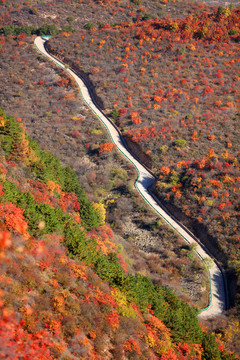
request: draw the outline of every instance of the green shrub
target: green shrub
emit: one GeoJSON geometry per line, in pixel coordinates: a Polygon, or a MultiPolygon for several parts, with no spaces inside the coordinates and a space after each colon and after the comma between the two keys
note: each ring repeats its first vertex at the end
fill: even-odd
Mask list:
{"type": "Polygon", "coordinates": [[[98,254],[94,267],[94,269],[99,276],[104,280],[108,281],[110,285],[115,286],[119,286],[122,282],[124,278],[124,274],[116,254],[112,252],[105,256],[102,254],[98,254]]]}
{"type": "MultiPolygon", "coordinates": [[[[182,301],[175,295],[174,295],[170,289],[166,288],[164,294],[164,301],[168,303],[164,311],[163,320],[166,326],[172,329],[172,336],[175,342],[179,342],[183,341],[188,342],[201,343],[202,337],[202,331],[199,325],[197,317],[196,318],[197,311],[189,306],[188,304],[182,301]]],[[[157,312],[155,316],[158,316],[157,312]]]]}
{"type": "Polygon", "coordinates": [[[168,146],[167,145],[163,145],[160,147],[160,151],[164,154],[168,151],[168,146]]]}
{"type": "Polygon", "coordinates": [[[180,179],[178,175],[177,174],[173,174],[170,178],[170,183],[173,185],[177,185],[179,183],[180,179]]]}
{"type": "Polygon", "coordinates": [[[73,221],[69,218],[68,219],[64,224],[64,229],[63,231],[65,240],[65,244],[67,247],[70,254],[74,256],[77,256],[82,259],[86,259],[87,257],[87,250],[86,235],[84,231],[80,229],[78,225],[73,221]]]}
{"type": "Polygon", "coordinates": [[[62,32],[75,32],[75,28],[74,30],[71,25],[67,25],[62,28],[63,29],[59,29],[54,25],[45,24],[38,28],[34,26],[12,26],[14,25],[9,26],[5,26],[1,27],[0,32],[0,34],[2,34],[6,36],[10,35],[14,35],[16,36],[20,34],[25,34],[28,36],[35,34],[40,36],[47,35],[56,35],[62,32]]]}
{"type": "Polygon", "coordinates": [[[73,22],[75,20],[73,16],[69,16],[67,19],[68,22],[73,22]]]}
{"type": "Polygon", "coordinates": [[[186,140],[182,139],[177,139],[175,142],[175,144],[176,146],[181,148],[186,146],[186,140]]]}
{"type": "Polygon", "coordinates": [[[61,32],[68,32],[73,33],[77,31],[70,25],[67,25],[65,26],[61,29],[61,32]]]}
{"type": "Polygon", "coordinates": [[[118,108],[117,110],[116,108],[112,110],[110,114],[110,118],[111,117],[115,120],[117,120],[118,119],[120,114],[119,113],[118,108]]]}
{"type": "Polygon", "coordinates": [[[220,360],[221,358],[220,352],[218,349],[218,345],[216,342],[215,338],[212,334],[208,333],[204,333],[203,339],[202,341],[202,345],[204,353],[203,358],[205,360],[220,360]]]}
{"type": "Polygon", "coordinates": [[[135,302],[143,311],[147,308],[148,304],[151,304],[155,309],[158,308],[159,312],[162,305],[162,301],[163,297],[161,296],[160,291],[156,291],[156,289],[150,278],[139,274],[135,275],[129,274],[125,279],[121,287],[121,291],[126,295],[127,299],[131,302],[135,302]]]}
{"type": "Polygon", "coordinates": [[[229,31],[229,35],[236,35],[237,34],[237,30],[236,29],[232,29],[229,31]]]}
{"type": "Polygon", "coordinates": [[[140,0],[132,0],[134,4],[139,5],[141,5],[142,1],[140,0]]]}
{"type": "Polygon", "coordinates": [[[218,14],[220,15],[222,14],[227,16],[227,17],[231,15],[231,11],[228,7],[226,8],[225,8],[221,6],[219,6],[218,9],[218,14]]]}
{"type": "Polygon", "coordinates": [[[39,36],[48,35],[52,35],[52,36],[56,35],[60,32],[55,25],[43,24],[45,25],[43,25],[37,29],[36,34],[39,36]]]}
{"type": "Polygon", "coordinates": [[[151,14],[147,13],[146,13],[142,16],[141,20],[143,21],[152,19],[153,16],[151,14]]]}
{"type": "Polygon", "coordinates": [[[95,26],[90,22],[89,22],[87,23],[82,27],[86,30],[89,30],[93,27],[95,26]]]}

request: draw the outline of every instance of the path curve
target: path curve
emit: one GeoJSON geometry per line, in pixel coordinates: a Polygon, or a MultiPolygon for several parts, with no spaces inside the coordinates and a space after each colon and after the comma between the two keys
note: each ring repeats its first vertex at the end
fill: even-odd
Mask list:
{"type": "MultiPolygon", "coordinates": [[[[47,52],[44,45],[48,38],[49,37],[38,37],[35,39],[34,44],[38,51],[40,52],[66,71],[70,75],[74,78],[78,85],[82,98],[87,105],[105,126],[113,142],[121,153],[132,163],[137,170],[138,176],[135,185],[136,188],[145,200],[170,226],[180,234],[187,243],[197,245],[196,249],[198,256],[202,259],[208,258],[211,256],[205,247],[199,243],[195,237],[169,214],[149,192],[148,189],[155,183],[155,178],[125,147],[121,134],[108,118],[104,115],[94,103],[87,87],[81,78],[75,74],[72,70],[68,68],[58,60],[47,52]]],[[[225,275],[215,260],[209,270],[210,295],[209,304],[206,308],[202,309],[198,317],[201,318],[209,318],[220,314],[227,309],[227,291],[225,275]]]]}

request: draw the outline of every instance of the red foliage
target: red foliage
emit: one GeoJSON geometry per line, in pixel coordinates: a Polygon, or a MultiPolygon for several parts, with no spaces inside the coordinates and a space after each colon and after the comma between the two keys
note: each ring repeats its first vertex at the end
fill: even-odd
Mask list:
{"type": "Polygon", "coordinates": [[[70,80],[66,78],[63,77],[61,78],[57,81],[57,84],[58,86],[68,88],[70,84],[70,80]]]}
{"type": "Polygon", "coordinates": [[[167,175],[170,173],[170,168],[166,166],[163,166],[160,171],[162,173],[160,174],[167,175]]]}
{"type": "Polygon", "coordinates": [[[73,193],[62,193],[59,201],[59,205],[61,209],[65,212],[71,210],[73,210],[77,212],[80,208],[80,204],[79,204],[77,196],[73,193]]]}
{"type": "Polygon", "coordinates": [[[141,352],[141,351],[139,343],[135,340],[131,338],[125,343],[125,347],[124,348],[125,352],[131,352],[129,353],[135,352],[139,355],[143,354],[141,352]]]}
{"type": "Polygon", "coordinates": [[[112,326],[115,331],[119,326],[119,316],[120,318],[119,314],[115,313],[110,313],[112,314],[106,314],[106,316],[108,324],[112,326]]]}
{"type": "Polygon", "coordinates": [[[99,153],[100,155],[109,153],[110,152],[115,148],[113,147],[115,147],[117,146],[112,143],[103,143],[105,144],[101,144],[99,148],[99,153]]]}
{"type": "Polygon", "coordinates": [[[34,198],[37,203],[44,203],[50,205],[52,208],[54,205],[54,201],[53,197],[49,194],[49,189],[47,185],[41,182],[37,181],[38,182],[33,182],[31,179],[30,182],[31,187],[30,191],[34,198]]]}
{"type": "Polygon", "coordinates": [[[121,254],[117,254],[117,258],[119,259],[119,262],[123,270],[127,275],[128,273],[128,268],[127,264],[123,259],[122,255],[121,254]]]}
{"type": "Polygon", "coordinates": [[[39,360],[53,360],[54,358],[50,352],[50,348],[53,343],[51,335],[48,331],[42,329],[35,333],[28,333],[24,331],[24,321],[19,321],[15,313],[11,310],[3,306],[1,310],[0,325],[0,357],[3,358],[14,359],[18,360],[23,359],[30,360],[34,359],[39,360]]]}
{"type": "Polygon", "coordinates": [[[10,247],[12,243],[10,233],[7,231],[2,231],[4,232],[0,232],[0,252],[4,250],[5,249],[10,247]]]}
{"type": "Polygon", "coordinates": [[[178,360],[178,358],[174,351],[172,351],[174,350],[170,348],[170,350],[169,348],[165,354],[160,356],[160,360],[178,360]]]}
{"type": "Polygon", "coordinates": [[[119,113],[120,118],[121,117],[125,115],[126,113],[127,115],[127,109],[125,108],[120,108],[118,109],[119,113]]]}
{"type": "MultiPolygon", "coordinates": [[[[116,308],[117,304],[112,295],[108,294],[104,292],[104,293],[97,287],[95,291],[95,297],[96,301],[100,304],[103,304],[108,306],[113,309],[114,308],[116,308]]],[[[110,319],[115,319],[119,317],[114,316],[119,314],[110,314],[111,316],[107,318],[110,319]]],[[[109,320],[108,322],[110,323],[109,320]]]]}
{"type": "Polygon", "coordinates": [[[188,356],[189,355],[191,351],[191,346],[190,348],[189,344],[185,343],[181,344],[178,346],[178,350],[182,353],[182,355],[186,356],[184,355],[188,356]]]}
{"type": "Polygon", "coordinates": [[[72,132],[72,136],[75,138],[81,137],[80,136],[80,135],[79,131],[75,130],[72,132]]]}
{"type": "Polygon", "coordinates": [[[4,195],[3,188],[2,184],[0,184],[0,195],[4,195]]]}
{"type": "Polygon", "coordinates": [[[14,230],[14,231],[23,235],[26,235],[26,230],[27,232],[28,225],[24,218],[23,213],[24,212],[22,209],[11,203],[6,203],[8,204],[0,204],[0,218],[4,219],[5,223],[7,226],[9,230],[14,230]]]}

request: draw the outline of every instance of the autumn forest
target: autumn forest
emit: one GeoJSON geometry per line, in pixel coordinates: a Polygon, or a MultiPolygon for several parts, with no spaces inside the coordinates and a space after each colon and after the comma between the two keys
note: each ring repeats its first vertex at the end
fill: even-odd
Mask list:
{"type": "Polygon", "coordinates": [[[39,360],[102,359],[217,360],[238,360],[240,355],[240,271],[239,204],[239,94],[240,12],[239,3],[225,4],[220,1],[190,2],[183,0],[30,0],[0,0],[0,240],[0,358],[5,359],[35,359],[39,360]],[[96,105],[121,132],[127,148],[157,178],[150,190],[155,198],[207,248],[224,272],[227,286],[228,309],[219,315],[204,319],[197,317],[211,302],[211,287],[209,276],[210,261],[203,261],[197,256],[195,246],[190,245],[146,204],[134,186],[138,175],[136,169],[118,151],[105,128],[84,102],[74,79],[36,50],[33,39],[40,35],[50,35],[45,48],[85,81],[96,105]]]}

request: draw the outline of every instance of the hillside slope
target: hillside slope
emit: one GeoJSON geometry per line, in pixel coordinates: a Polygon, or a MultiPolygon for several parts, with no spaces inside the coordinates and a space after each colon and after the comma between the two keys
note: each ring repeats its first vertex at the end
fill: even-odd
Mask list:
{"type": "MultiPolygon", "coordinates": [[[[65,71],[74,78],[79,87],[81,95],[86,103],[92,111],[105,126],[112,139],[113,143],[109,143],[108,146],[116,146],[119,151],[134,165],[138,172],[138,177],[135,186],[138,191],[146,202],[149,205],[156,211],[167,224],[177,231],[190,247],[195,247],[196,252],[201,260],[204,262],[210,261],[209,254],[192,236],[163,209],[161,205],[156,202],[147,189],[154,184],[155,180],[154,176],[129,152],[125,145],[120,133],[110,120],[93,104],[90,90],[78,75],[69,69],[65,71]]],[[[209,269],[209,274],[210,300],[207,308],[204,309],[201,316],[205,318],[211,318],[218,315],[221,315],[227,307],[227,291],[225,287],[225,278],[219,266],[214,263],[209,269]]],[[[56,59],[46,52],[44,45],[48,41],[40,36],[36,38],[34,43],[37,49],[55,63],[57,63],[56,59]]],[[[62,63],[58,62],[59,67],[65,67],[62,63]]]]}
{"type": "Polygon", "coordinates": [[[1,52],[0,65],[2,69],[0,76],[1,97],[0,102],[9,115],[14,116],[26,126],[27,133],[37,140],[42,149],[49,150],[58,157],[64,166],[71,166],[77,174],[79,181],[92,201],[102,203],[106,209],[106,218],[113,228],[119,243],[123,246],[128,262],[132,264],[133,269],[150,277],[156,283],[167,285],[175,291],[177,295],[200,308],[208,306],[208,274],[203,264],[177,233],[173,231],[163,222],[159,221],[159,217],[145,205],[135,188],[134,184],[137,174],[133,167],[121,156],[115,147],[109,147],[111,140],[104,128],[83,102],[72,78],[53,64],[41,57],[33,45],[34,37],[15,37],[10,35],[1,37],[1,52]]]}
{"type": "MultiPolygon", "coordinates": [[[[213,8],[202,4],[179,1],[133,0],[50,0],[46,2],[39,0],[0,0],[0,93],[0,105],[26,127],[27,133],[39,142],[41,149],[50,150],[65,167],[69,165],[76,171],[77,179],[70,170],[58,172],[58,179],[43,170],[45,162],[52,162],[52,157],[46,153],[39,169],[34,166],[34,175],[26,162],[32,152],[27,150],[26,138],[39,155],[37,144],[25,137],[24,141],[15,137],[18,159],[8,153],[10,143],[2,138],[4,149],[1,154],[4,168],[1,178],[3,202],[7,200],[10,206],[1,205],[1,280],[10,275],[2,284],[1,325],[1,357],[16,358],[13,352],[20,351],[17,358],[74,358],[71,342],[73,331],[65,330],[61,315],[48,316],[62,326],[60,332],[53,330],[43,316],[38,321],[36,308],[42,303],[45,310],[55,314],[51,276],[55,276],[56,268],[62,274],[58,283],[60,292],[71,289],[73,283],[72,272],[64,284],[62,265],[53,267],[47,262],[48,252],[69,255],[63,246],[66,215],[75,215],[81,232],[74,226],[82,245],[81,250],[89,282],[84,283],[90,293],[100,286],[99,267],[90,259],[95,246],[105,254],[116,251],[121,267],[117,265],[115,257],[101,260],[105,265],[113,262],[120,271],[147,276],[157,285],[169,286],[183,300],[202,309],[208,304],[208,282],[206,269],[194,254],[194,249],[185,245],[179,236],[159,220],[158,216],[149,210],[133,188],[135,172],[110,145],[108,136],[81,100],[71,78],[38,55],[33,46],[34,34],[60,34],[60,57],[66,56],[67,43],[73,44],[79,35],[76,45],[76,57],[83,59],[87,53],[86,64],[72,63],[71,54],[67,54],[70,63],[87,74],[103,104],[114,96],[105,109],[125,132],[127,139],[140,157],[147,161],[159,177],[157,190],[165,204],[215,251],[215,256],[228,268],[228,282],[232,297],[231,310],[201,325],[206,334],[206,326],[218,336],[218,346],[222,349],[221,340],[240,355],[239,300],[239,241],[236,223],[239,208],[237,204],[239,104],[239,70],[238,66],[239,38],[239,10],[233,6],[213,8]],[[78,206],[81,202],[63,186],[64,179],[73,177],[87,193],[80,191],[84,205],[80,216],[78,206]],[[24,326],[21,306],[25,302],[34,309],[34,320],[40,333],[24,326]],[[159,119],[165,123],[160,128],[160,143],[153,137],[146,143],[148,114],[151,122],[159,119]],[[25,272],[30,262],[38,276],[33,284],[40,282],[44,286],[39,295],[36,284],[27,303],[32,274],[25,280],[25,272]],[[155,51],[151,43],[152,23],[162,46],[155,51]],[[107,68],[101,67],[108,50],[109,41],[115,64],[106,63],[107,68]],[[160,95],[152,93],[157,73],[161,91],[160,95]],[[40,250],[34,252],[25,233],[26,228],[37,250],[40,241],[40,250]],[[62,338],[67,343],[57,353],[55,343],[60,344],[62,338]],[[132,81],[134,86],[127,102],[123,104],[132,81]],[[88,246],[88,235],[94,239],[90,252],[88,246]],[[141,137],[133,138],[135,131],[142,128],[141,137]],[[102,223],[105,216],[114,233],[102,223]],[[74,40],[69,32],[81,30],[74,40]],[[111,79],[112,64],[118,66],[111,79]],[[19,190],[30,192],[31,196],[19,194],[19,190]],[[120,49],[115,49],[116,35],[119,41],[120,49]],[[43,271],[37,272],[42,258],[43,271]],[[23,300],[21,305],[12,295],[23,300]],[[111,93],[104,92],[111,84],[111,93]],[[45,305],[46,296],[52,299],[45,305]],[[156,63],[162,65],[154,71],[156,63]],[[81,51],[77,44],[88,51],[81,51]],[[121,78],[130,80],[121,83],[121,78]],[[134,82],[137,77],[139,86],[134,82]],[[183,19],[174,19],[189,15],[183,19]]],[[[105,316],[96,315],[100,309],[86,312],[82,306],[84,331],[91,345],[73,341],[78,357],[117,358],[140,358],[138,347],[130,344],[135,350],[125,352],[124,342],[130,334],[119,340],[117,330],[113,336],[105,336],[105,316]],[[88,314],[94,314],[93,329],[100,318],[101,331],[96,333],[101,343],[114,349],[106,353],[88,333],[88,314]]],[[[168,323],[172,345],[160,345],[154,334],[146,346],[138,339],[145,357],[149,359],[149,348],[160,357],[169,359],[174,356],[171,350],[163,352],[170,346],[179,358],[199,358],[185,346],[178,350],[179,340],[172,324],[177,315],[173,313],[168,323]]],[[[218,352],[212,336],[204,334],[201,359],[230,358],[218,352]]],[[[70,302],[68,315],[73,314],[73,328],[81,326],[70,302]]],[[[106,294],[112,294],[112,287],[105,282],[101,289],[106,294]]],[[[128,318],[120,318],[119,327],[125,322],[128,331],[128,318]]],[[[126,313],[125,309],[116,311],[119,316],[126,313]]],[[[77,238],[69,236],[74,245],[77,238]]],[[[150,128],[159,125],[157,120],[150,128]]],[[[54,161],[57,170],[60,163],[54,161]]],[[[93,308],[97,302],[91,300],[93,308]]],[[[147,322],[144,316],[144,330],[147,322]]],[[[133,301],[126,299],[128,305],[133,301]]]]}
{"type": "Polygon", "coordinates": [[[90,202],[76,180],[76,177],[70,168],[62,168],[58,160],[46,151],[41,151],[36,142],[30,139],[17,121],[1,112],[0,138],[1,142],[1,203],[0,207],[1,225],[1,332],[1,354],[7,358],[27,359],[33,356],[37,359],[69,358],[110,359],[136,358],[141,359],[208,359],[235,359],[234,355],[227,354],[219,340],[216,344],[214,337],[201,329],[198,323],[195,311],[185,303],[180,301],[170,290],[153,285],[147,277],[128,275],[123,261],[116,252],[115,245],[111,242],[112,231],[104,222],[104,216],[100,207],[90,202]]]}

